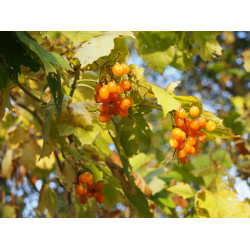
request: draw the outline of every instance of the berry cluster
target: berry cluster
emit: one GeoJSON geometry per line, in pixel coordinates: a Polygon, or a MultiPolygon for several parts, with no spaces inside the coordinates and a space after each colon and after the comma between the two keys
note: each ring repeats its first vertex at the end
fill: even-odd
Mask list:
{"type": "Polygon", "coordinates": [[[203,117],[199,117],[200,111],[197,106],[194,106],[189,109],[189,115],[195,119],[190,119],[186,118],[187,116],[185,109],[181,108],[176,111],[175,123],[176,127],[172,131],[172,137],[169,142],[170,147],[177,149],[177,154],[182,164],[186,164],[190,161],[187,155],[192,155],[195,153],[200,153],[199,142],[201,143],[205,142],[207,138],[207,134],[203,131],[200,130],[205,127],[207,131],[214,131],[216,127],[216,123],[212,121],[208,121],[203,117]]]}
{"type": "Polygon", "coordinates": [[[83,173],[79,175],[78,180],[79,184],[76,185],[75,190],[76,193],[79,197],[79,201],[82,205],[83,204],[87,203],[88,199],[88,197],[90,198],[94,197],[98,203],[103,203],[105,199],[105,197],[103,193],[101,191],[103,190],[104,186],[104,184],[100,181],[96,183],[93,183],[93,175],[91,174],[87,174],[83,173]]]}
{"type": "MultiPolygon", "coordinates": [[[[123,117],[127,117],[128,113],[128,109],[133,105],[133,99],[126,94],[132,89],[131,82],[127,79],[123,78],[122,83],[118,83],[114,80],[110,81],[106,84],[98,83],[95,87],[96,92],[95,97],[96,103],[103,103],[99,108],[100,113],[99,118],[100,122],[105,122],[109,121],[111,115],[119,115],[123,117]]],[[[125,63],[121,64],[117,63],[112,67],[112,72],[114,76],[118,76],[125,75],[129,74],[131,68],[125,63]]]]}

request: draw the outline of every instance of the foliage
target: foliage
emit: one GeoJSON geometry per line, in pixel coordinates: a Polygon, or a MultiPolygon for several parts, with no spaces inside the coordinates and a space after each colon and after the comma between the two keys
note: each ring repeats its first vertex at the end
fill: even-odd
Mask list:
{"type": "Polygon", "coordinates": [[[199,217],[204,218],[233,217],[250,217],[250,209],[249,200],[239,199],[234,178],[229,173],[236,165],[239,176],[244,180],[249,180],[250,173],[249,140],[249,96],[246,92],[249,81],[249,50],[246,44],[237,43],[237,34],[217,32],[90,32],[1,32],[0,37],[0,181],[0,217],[177,217],[199,217]],[[193,104],[198,107],[202,117],[215,122],[217,128],[211,132],[206,131],[208,139],[201,148],[201,153],[193,156],[189,163],[185,165],[179,162],[175,152],[168,144],[174,124],[175,112],[181,105],[187,112],[193,104]],[[130,72],[125,78],[131,82],[132,88],[128,95],[133,99],[133,106],[129,108],[128,117],[113,116],[110,122],[104,123],[98,120],[99,106],[94,97],[96,83],[106,83],[112,80],[120,82],[122,78],[111,74],[113,64],[131,61],[130,72]],[[97,204],[94,199],[89,199],[85,205],[81,204],[74,190],[81,172],[93,173],[94,182],[100,181],[104,183],[103,193],[105,197],[103,204],[97,204]],[[177,70],[182,74],[183,79],[176,79],[165,87],[164,76],[168,69],[177,70]],[[131,60],[137,52],[142,59],[144,64],[138,65],[131,60]],[[242,57],[242,65],[236,65],[234,59],[242,57]],[[219,95],[213,88],[217,83],[221,86],[219,95]],[[35,196],[37,204],[28,204],[35,196]],[[229,80],[234,85],[229,89],[229,80]]]}

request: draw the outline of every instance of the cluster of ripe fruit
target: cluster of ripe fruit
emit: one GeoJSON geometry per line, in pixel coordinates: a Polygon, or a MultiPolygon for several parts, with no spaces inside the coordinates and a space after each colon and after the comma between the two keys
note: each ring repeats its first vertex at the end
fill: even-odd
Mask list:
{"type": "MultiPolygon", "coordinates": [[[[95,99],[96,103],[103,103],[99,108],[100,113],[99,118],[100,122],[105,122],[109,121],[111,115],[119,115],[123,117],[127,117],[128,113],[128,109],[133,105],[133,99],[126,94],[132,89],[131,82],[127,79],[123,78],[120,84],[113,80],[108,82],[107,84],[103,84],[99,83],[95,86],[95,92],[96,90],[95,99]]],[[[112,73],[116,76],[127,75],[130,71],[130,67],[125,63],[120,64],[116,63],[112,68],[112,73]]]]}
{"type": "Polygon", "coordinates": [[[181,108],[176,111],[176,115],[175,122],[176,127],[172,131],[172,137],[169,141],[170,147],[177,149],[177,154],[182,164],[186,164],[190,161],[187,155],[192,155],[195,153],[200,153],[199,142],[204,143],[207,138],[207,134],[203,131],[200,130],[205,127],[207,131],[214,131],[216,127],[216,123],[212,121],[208,121],[203,117],[199,117],[200,111],[197,106],[194,106],[189,109],[189,115],[195,119],[190,119],[186,118],[187,116],[185,109],[181,108]]]}
{"type": "Polygon", "coordinates": [[[93,183],[93,175],[91,174],[87,174],[83,173],[79,175],[78,179],[79,185],[78,183],[75,187],[75,191],[76,193],[79,197],[79,201],[82,205],[83,204],[87,203],[88,199],[94,197],[98,203],[103,203],[105,199],[105,197],[102,191],[104,187],[104,184],[100,181],[96,183],[93,183]]]}

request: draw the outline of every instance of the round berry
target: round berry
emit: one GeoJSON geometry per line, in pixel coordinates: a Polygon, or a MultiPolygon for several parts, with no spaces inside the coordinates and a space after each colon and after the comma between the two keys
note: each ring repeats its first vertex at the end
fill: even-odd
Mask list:
{"type": "Polygon", "coordinates": [[[99,107],[99,111],[104,114],[108,114],[109,113],[109,109],[110,109],[108,105],[104,104],[99,107]]]}
{"type": "Polygon", "coordinates": [[[123,79],[121,83],[122,88],[126,91],[130,91],[132,87],[130,81],[126,79],[123,79]]]}
{"type": "Polygon", "coordinates": [[[191,146],[193,146],[197,144],[197,141],[194,136],[188,136],[187,141],[191,146]]]}
{"type": "Polygon", "coordinates": [[[123,69],[123,74],[127,74],[125,75],[129,74],[130,70],[130,68],[126,63],[122,63],[121,65],[123,69]]]}
{"type": "Polygon", "coordinates": [[[183,127],[185,124],[184,119],[182,119],[178,117],[175,118],[175,123],[178,128],[183,127]]]}
{"type": "Polygon", "coordinates": [[[93,192],[88,191],[87,194],[88,197],[91,198],[93,197],[93,192]]]}
{"type": "Polygon", "coordinates": [[[96,103],[101,103],[102,101],[101,96],[100,98],[99,94],[95,94],[94,96],[96,103]]]}
{"type": "Polygon", "coordinates": [[[182,139],[182,135],[183,137],[182,132],[184,131],[180,130],[182,129],[176,128],[172,130],[172,138],[173,138],[178,141],[181,141],[182,139]]]}
{"type": "Polygon", "coordinates": [[[191,146],[190,152],[187,154],[192,155],[195,153],[195,147],[191,146]]]}
{"type": "Polygon", "coordinates": [[[95,197],[97,202],[99,203],[103,203],[105,199],[105,197],[103,193],[99,192],[97,192],[96,197],[95,197]]]}
{"type": "Polygon", "coordinates": [[[181,141],[184,141],[186,138],[186,134],[183,130],[182,132],[182,136],[181,134],[182,138],[181,136],[181,141]]]}
{"type": "Polygon", "coordinates": [[[95,190],[98,191],[99,191],[103,190],[104,186],[103,182],[99,181],[96,183],[96,185],[95,190]]]}
{"type": "Polygon", "coordinates": [[[199,121],[197,119],[193,119],[195,120],[192,120],[190,124],[190,128],[196,131],[200,129],[199,121]]]}
{"type": "Polygon", "coordinates": [[[109,93],[116,93],[117,89],[117,85],[114,81],[110,81],[107,86],[108,86],[109,93]]]}
{"type": "Polygon", "coordinates": [[[91,185],[93,182],[93,176],[94,175],[90,174],[88,175],[87,176],[87,184],[91,185]]]}
{"type": "Polygon", "coordinates": [[[86,193],[85,195],[81,195],[79,198],[79,202],[82,204],[86,204],[88,200],[86,193]]]}
{"type": "Polygon", "coordinates": [[[186,156],[186,152],[183,148],[182,150],[178,150],[177,153],[177,154],[180,159],[185,157],[186,156]]]}
{"type": "Polygon", "coordinates": [[[119,114],[120,116],[125,118],[126,117],[128,116],[128,110],[124,110],[120,109],[120,113],[119,114]]]}
{"type": "Polygon", "coordinates": [[[183,158],[180,158],[181,163],[183,164],[187,164],[189,162],[189,158],[187,156],[183,158]]]}
{"type": "Polygon", "coordinates": [[[87,175],[85,173],[81,173],[83,174],[80,174],[78,178],[79,182],[83,184],[87,183],[87,175]]]}
{"type": "Polygon", "coordinates": [[[187,154],[189,154],[191,152],[191,148],[192,146],[187,142],[185,142],[184,145],[184,149],[187,154]]]}
{"type": "Polygon", "coordinates": [[[204,142],[207,140],[207,134],[203,131],[199,131],[201,132],[197,133],[197,135],[199,142],[203,143],[204,142]]]}
{"type": "Polygon", "coordinates": [[[112,107],[110,109],[111,114],[116,116],[117,115],[120,113],[120,108],[116,106],[112,107]]]}
{"type": "Polygon", "coordinates": [[[184,119],[186,117],[186,113],[185,109],[181,108],[178,109],[180,110],[176,110],[176,116],[182,119],[184,119]]]}
{"type": "Polygon", "coordinates": [[[176,140],[172,138],[170,138],[169,143],[170,147],[173,148],[177,148],[179,146],[179,142],[176,140]]]}
{"type": "Polygon", "coordinates": [[[203,117],[199,117],[198,119],[200,127],[201,128],[205,127],[206,125],[206,119],[203,117]]]}
{"type": "Polygon", "coordinates": [[[118,95],[123,94],[124,90],[119,82],[118,84],[117,82],[117,89],[116,94],[118,95]]]}
{"type": "Polygon", "coordinates": [[[107,87],[103,86],[99,91],[99,95],[101,99],[105,99],[104,100],[109,98],[109,91],[107,87]]]}
{"type": "Polygon", "coordinates": [[[210,120],[210,122],[209,120],[206,124],[206,129],[211,132],[215,130],[216,129],[216,125],[215,122],[210,120]]]}
{"type": "Polygon", "coordinates": [[[87,193],[87,189],[83,186],[79,184],[80,185],[76,185],[75,190],[76,194],[80,196],[81,195],[85,195],[87,193]]]}
{"type": "Polygon", "coordinates": [[[99,116],[99,121],[101,122],[105,122],[109,121],[110,117],[109,114],[103,113],[102,112],[99,116]]]}
{"type": "Polygon", "coordinates": [[[92,183],[94,184],[87,184],[87,187],[88,191],[93,192],[94,192],[96,184],[97,183],[92,183]]]}
{"type": "Polygon", "coordinates": [[[123,73],[123,67],[118,63],[116,63],[112,68],[112,73],[116,76],[121,76],[123,73]]]}
{"type": "Polygon", "coordinates": [[[196,106],[194,106],[189,109],[189,113],[191,116],[192,117],[198,117],[200,112],[199,108],[196,106]]]}
{"type": "Polygon", "coordinates": [[[120,105],[120,107],[122,110],[126,110],[132,106],[131,100],[127,97],[125,97],[122,101],[120,105]]]}

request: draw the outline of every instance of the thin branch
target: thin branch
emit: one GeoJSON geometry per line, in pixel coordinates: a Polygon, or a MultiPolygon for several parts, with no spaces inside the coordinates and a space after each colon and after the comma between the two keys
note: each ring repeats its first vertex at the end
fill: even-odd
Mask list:
{"type": "Polygon", "coordinates": [[[56,151],[53,151],[56,158],[57,163],[61,173],[62,173],[62,165],[58,155],[56,151]]]}
{"type": "Polygon", "coordinates": [[[30,92],[30,91],[26,86],[21,84],[17,82],[17,85],[28,95],[33,99],[38,102],[41,102],[41,100],[30,92]]]}
{"type": "Polygon", "coordinates": [[[76,85],[80,75],[80,68],[77,68],[75,75],[74,82],[73,82],[70,94],[71,98],[72,97],[76,88],[76,85]]]}

